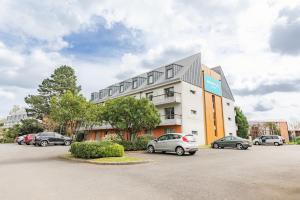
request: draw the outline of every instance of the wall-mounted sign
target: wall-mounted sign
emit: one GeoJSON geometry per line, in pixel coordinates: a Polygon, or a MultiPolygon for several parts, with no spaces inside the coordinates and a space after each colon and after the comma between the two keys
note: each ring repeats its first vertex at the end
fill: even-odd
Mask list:
{"type": "Polygon", "coordinates": [[[222,96],[222,94],[221,81],[214,78],[208,75],[204,75],[204,87],[205,91],[212,93],[219,96],[222,96]]]}

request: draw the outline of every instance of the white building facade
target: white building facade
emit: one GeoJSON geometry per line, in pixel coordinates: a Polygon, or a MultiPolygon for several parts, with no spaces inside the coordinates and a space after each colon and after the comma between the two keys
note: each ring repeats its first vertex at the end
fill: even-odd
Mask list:
{"type": "Polygon", "coordinates": [[[6,119],[4,123],[3,129],[4,128],[10,128],[17,124],[20,124],[21,122],[21,120],[26,119],[28,118],[25,108],[18,106],[14,106],[12,110],[9,113],[9,114],[6,119]]]}
{"type": "MultiPolygon", "coordinates": [[[[141,134],[151,134],[157,137],[165,133],[175,132],[180,133],[188,133],[192,134],[196,137],[199,144],[209,144],[214,140],[222,137],[226,135],[236,135],[236,131],[234,105],[234,99],[226,80],[221,67],[217,67],[211,69],[201,64],[201,54],[197,54],[164,66],[155,69],[151,71],[110,86],[97,92],[91,93],[91,101],[95,103],[102,103],[109,99],[124,96],[133,96],[136,98],[149,98],[157,108],[161,116],[161,124],[153,130],[144,130],[141,134]]],[[[100,126],[89,132],[87,140],[100,140],[108,134],[113,132],[109,126],[100,126]]]]}

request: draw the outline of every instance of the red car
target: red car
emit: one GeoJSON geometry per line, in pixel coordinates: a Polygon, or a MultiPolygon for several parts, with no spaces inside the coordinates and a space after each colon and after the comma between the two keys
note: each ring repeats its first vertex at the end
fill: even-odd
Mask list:
{"type": "Polygon", "coordinates": [[[34,138],[36,134],[27,134],[24,138],[24,143],[28,145],[33,144],[34,144],[34,138]]]}

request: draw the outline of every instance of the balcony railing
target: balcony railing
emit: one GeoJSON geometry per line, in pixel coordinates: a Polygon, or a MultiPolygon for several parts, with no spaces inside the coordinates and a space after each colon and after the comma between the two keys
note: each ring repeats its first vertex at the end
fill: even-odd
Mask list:
{"type": "Polygon", "coordinates": [[[160,105],[172,103],[180,103],[181,101],[181,94],[179,93],[174,92],[169,94],[165,94],[154,96],[152,97],[152,101],[154,105],[160,105]]]}
{"type": "Polygon", "coordinates": [[[182,123],[182,116],[177,114],[171,114],[169,115],[162,115],[161,118],[161,124],[159,125],[181,125],[182,123]]]}

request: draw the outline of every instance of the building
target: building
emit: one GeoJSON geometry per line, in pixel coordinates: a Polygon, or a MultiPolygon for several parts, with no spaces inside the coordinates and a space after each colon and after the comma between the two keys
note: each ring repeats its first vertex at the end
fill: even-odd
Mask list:
{"type": "Polygon", "coordinates": [[[275,126],[278,131],[278,134],[285,138],[286,142],[288,142],[289,141],[288,124],[286,121],[282,120],[268,120],[266,121],[249,121],[249,134],[253,139],[259,136],[264,135],[273,135],[277,134],[275,128],[274,128],[275,126]],[[273,129],[272,127],[273,125],[273,129]]]}
{"type": "MultiPolygon", "coordinates": [[[[234,99],[221,67],[209,68],[201,64],[201,53],[183,59],[155,69],[148,72],[123,81],[112,85],[97,92],[91,93],[91,101],[95,103],[102,103],[109,99],[124,96],[133,96],[136,98],[147,98],[152,101],[157,108],[161,116],[161,124],[154,130],[145,130],[143,134],[151,134],[157,137],[165,133],[175,132],[182,133],[191,133],[195,135],[199,144],[209,144],[213,141],[226,135],[236,135],[236,130],[234,104],[234,99]]],[[[108,125],[98,127],[86,134],[86,139],[91,140],[100,140],[107,134],[113,132],[108,125]]]]}
{"type": "Polygon", "coordinates": [[[18,124],[22,121],[20,120],[26,119],[28,118],[25,108],[18,106],[14,106],[12,110],[10,111],[8,116],[7,117],[5,122],[4,123],[4,128],[8,128],[12,127],[16,124],[18,124]]]}

